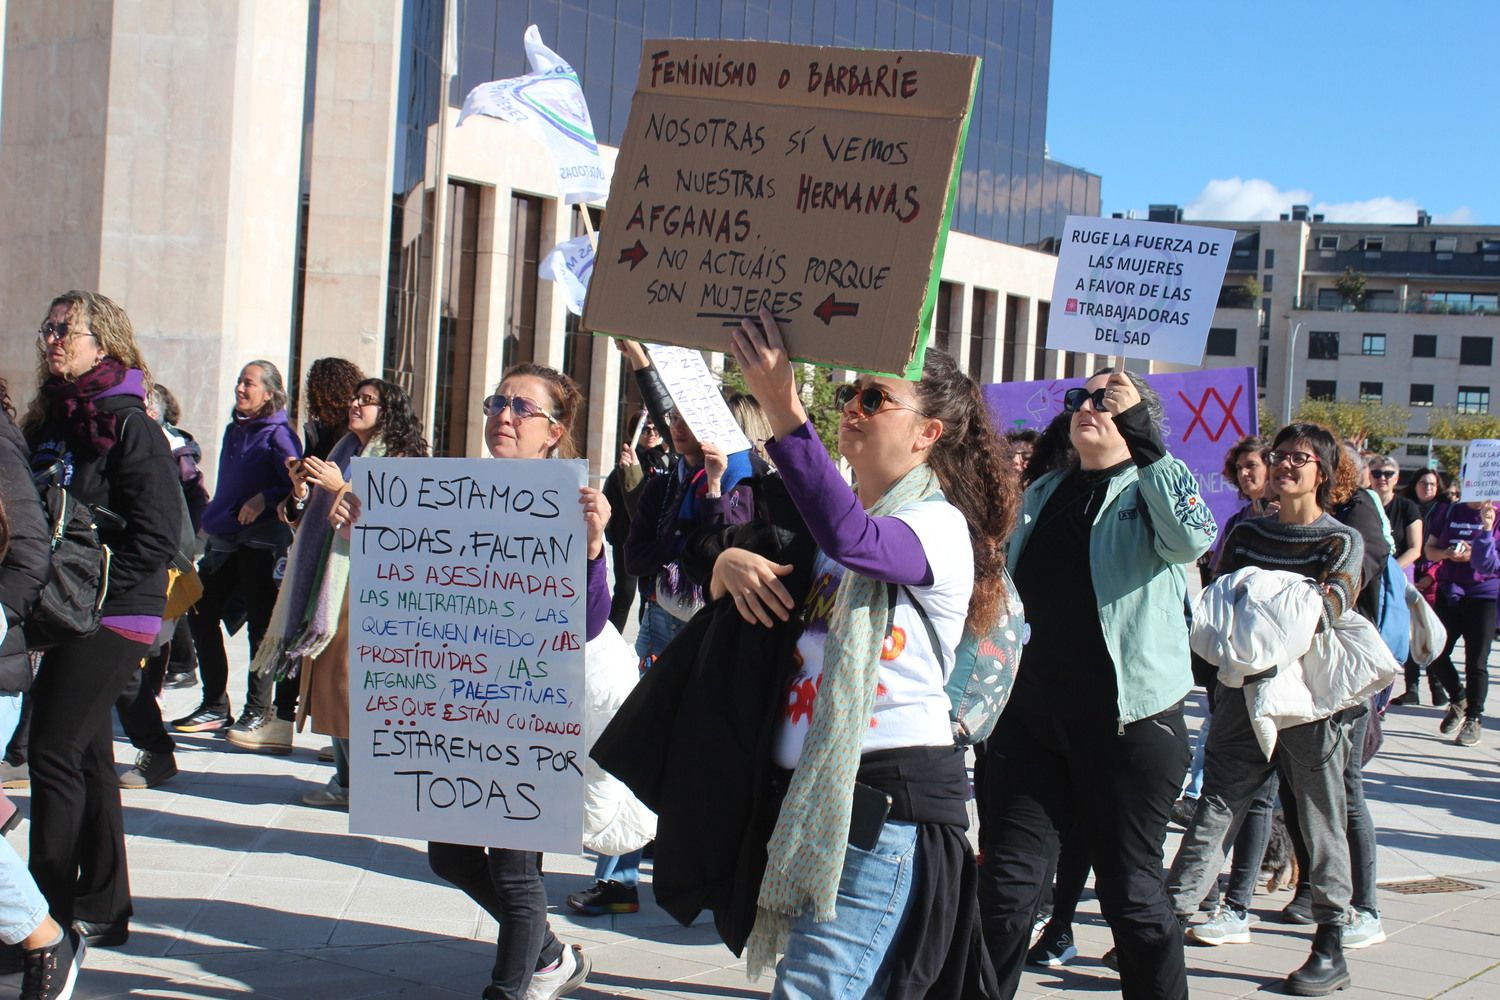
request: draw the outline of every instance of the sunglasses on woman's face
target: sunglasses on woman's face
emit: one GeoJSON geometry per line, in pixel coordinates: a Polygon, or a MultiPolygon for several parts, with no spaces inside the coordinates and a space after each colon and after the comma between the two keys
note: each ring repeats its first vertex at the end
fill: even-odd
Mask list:
{"type": "Polygon", "coordinates": [[[921,416],[927,416],[912,406],[894,397],[885,389],[877,385],[861,386],[856,382],[839,386],[835,394],[835,403],[838,410],[846,411],[851,403],[857,400],[859,413],[865,417],[873,417],[888,405],[909,410],[921,416]]]}
{"type": "Polygon", "coordinates": [[[1397,474],[1397,470],[1389,469],[1384,469],[1380,470],[1370,470],[1371,479],[1377,479],[1384,480],[1394,478],[1397,474]]]}
{"type": "Polygon", "coordinates": [[[1076,387],[1066,391],[1063,402],[1064,412],[1073,413],[1081,410],[1085,401],[1092,401],[1095,411],[1103,412],[1103,405],[1107,387],[1101,387],[1091,392],[1084,387],[1076,387]]]}
{"type": "Polygon", "coordinates": [[[518,422],[537,416],[544,417],[549,423],[556,424],[557,420],[536,402],[525,397],[496,394],[486,398],[483,403],[483,412],[488,417],[498,416],[508,407],[512,412],[514,419],[518,422]]]}

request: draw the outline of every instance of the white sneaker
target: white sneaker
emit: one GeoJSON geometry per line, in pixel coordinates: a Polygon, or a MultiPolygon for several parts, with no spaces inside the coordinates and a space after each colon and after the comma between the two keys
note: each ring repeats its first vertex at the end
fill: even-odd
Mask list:
{"type": "Polygon", "coordinates": [[[1247,916],[1226,905],[1221,905],[1207,922],[1188,927],[1186,934],[1192,940],[1203,945],[1214,946],[1225,944],[1246,944],[1250,943],[1249,921],[1247,916]]]}
{"type": "Polygon", "coordinates": [[[331,777],[325,786],[306,793],[302,797],[302,801],[305,805],[324,808],[347,808],[349,804],[349,792],[348,788],[338,783],[337,777],[331,777]]]}
{"type": "Polygon", "coordinates": [[[1348,923],[1344,925],[1341,933],[1342,947],[1351,950],[1357,950],[1385,942],[1387,938],[1378,914],[1355,908],[1348,923]]]}
{"type": "Polygon", "coordinates": [[[565,947],[556,969],[535,973],[526,994],[526,1000],[555,1000],[566,995],[583,984],[591,970],[591,962],[578,945],[565,947]]]}
{"type": "Polygon", "coordinates": [[[1032,929],[1028,945],[1028,950],[1035,947],[1040,940],[1050,920],[1050,914],[1043,913],[1038,915],[1032,929]]]}

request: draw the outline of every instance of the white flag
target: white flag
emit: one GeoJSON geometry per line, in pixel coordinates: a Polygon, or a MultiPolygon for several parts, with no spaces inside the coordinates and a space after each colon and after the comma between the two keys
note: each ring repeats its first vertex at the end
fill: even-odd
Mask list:
{"type": "Polygon", "coordinates": [[[569,311],[576,315],[582,315],[588,285],[595,262],[595,249],[589,237],[585,235],[557,244],[539,264],[539,277],[557,282],[562,285],[567,295],[566,305],[569,311]]]}
{"type": "Polygon", "coordinates": [[[589,111],[577,74],[569,64],[544,45],[536,25],[529,26],[525,34],[525,46],[532,71],[529,75],[481,84],[466,96],[458,121],[459,126],[470,114],[481,114],[518,124],[548,149],[558,170],[560,187],[566,203],[602,200],[608,195],[609,183],[601,162],[589,111]]]}

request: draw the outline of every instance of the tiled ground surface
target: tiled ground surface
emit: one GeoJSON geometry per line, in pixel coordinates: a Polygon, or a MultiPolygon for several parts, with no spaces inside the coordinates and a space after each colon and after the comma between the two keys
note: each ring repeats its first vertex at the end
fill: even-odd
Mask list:
{"type": "MultiPolygon", "coordinates": [[[[293,756],[277,759],[234,752],[218,738],[181,739],[181,775],[161,789],[125,794],[136,918],[125,949],[91,951],[79,998],[146,997],[206,1000],[250,994],[271,998],[474,998],[483,990],[492,956],[495,925],[462,895],[431,876],[420,844],[347,835],[345,814],[303,807],[298,799],[331,773],[314,756],[323,739],[304,734],[293,756]]],[[[1500,998],[1500,734],[1487,734],[1480,748],[1462,749],[1436,735],[1436,709],[1392,709],[1385,748],[1368,772],[1368,793],[1380,837],[1381,881],[1437,875],[1465,876],[1482,886],[1475,891],[1431,896],[1380,895],[1389,943],[1349,955],[1356,986],[1339,997],[1500,998]]],[[[548,855],[547,882],[557,934],[586,948],[596,970],[578,997],[645,996],[708,999],[765,996],[770,980],[753,985],[707,924],[681,928],[644,897],[642,913],[615,919],[572,919],[562,898],[590,884],[590,859],[548,855]]],[[[1278,925],[1269,918],[1286,902],[1286,894],[1256,897],[1262,919],[1250,945],[1189,949],[1192,992],[1203,997],[1241,997],[1279,991],[1279,980],[1306,955],[1311,929],[1278,925]]],[[[1097,961],[1110,942],[1092,894],[1085,894],[1076,929],[1081,955],[1057,972],[1027,972],[1023,996],[1115,993],[1118,980],[1097,961]]],[[[168,713],[193,708],[195,692],[168,692],[168,713]]],[[[132,758],[128,745],[118,742],[121,765],[132,758]]],[[[11,840],[24,851],[25,826],[11,840]]]]}

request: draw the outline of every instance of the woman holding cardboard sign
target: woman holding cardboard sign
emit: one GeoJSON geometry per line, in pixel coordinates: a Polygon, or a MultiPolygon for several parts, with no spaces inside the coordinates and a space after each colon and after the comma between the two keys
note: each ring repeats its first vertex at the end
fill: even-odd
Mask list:
{"type": "MultiPolygon", "coordinates": [[[[430,842],[429,863],[435,873],[464,891],[499,923],[499,931],[491,984],[483,991],[484,1000],[515,1000],[562,997],[586,980],[591,964],[579,946],[565,947],[547,925],[547,896],[543,885],[540,852],[430,842]]],[[[513,367],[484,402],[485,440],[491,457],[499,459],[577,458],[571,433],[582,395],[571,378],[549,367],[528,363],[513,367]]],[[[607,627],[611,598],[604,556],[604,529],[610,517],[610,505],[599,490],[586,486],[579,488],[587,539],[586,639],[595,640],[607,627]]],[[[354,494],[344,491],[330,516],[335,527],[346,530],[360,514],[360,501],[354,494]]]]}
{"type": "MultiPolygon", "coordinates": [[[[807,419],[775,318],[763,311],[758,326],[746,321],[734,335],[735,354],[776,435],[766,446],[819,548],[813,584],[801,612],[808,621],[794,650],[796,663],[774,752],[786,784],[748,944],[751,970],[769,965],[780,952],[774,997],[921,996],[940,979],[944,995],[994,995],[994,982],[979,938],[973,855],[966,840],[968,784],[962,748],[955,747],[944,680],[966,622],[982,631],[997,618],[1004,597],[1002,544],[1014,518],[1017,490],[977,387],[947,355],[930,350],[921,381],[869,377],[841,389],[840,449],[856,472],[858,494],[845,483],[807,419]]],[[[730,548],[716,559],[709,590],[715,599],[730,596],[747,622],[786,621],[797,610],[779,579],[792,570],[747,550],[730,548]]]]}

